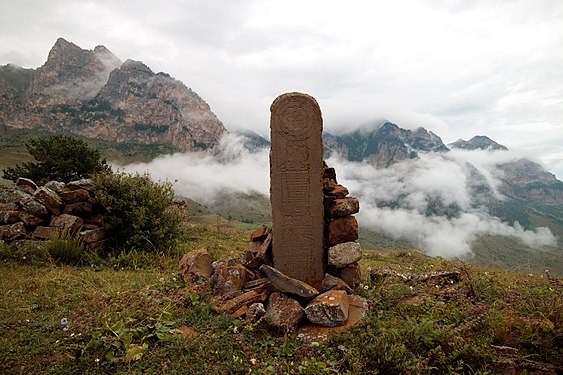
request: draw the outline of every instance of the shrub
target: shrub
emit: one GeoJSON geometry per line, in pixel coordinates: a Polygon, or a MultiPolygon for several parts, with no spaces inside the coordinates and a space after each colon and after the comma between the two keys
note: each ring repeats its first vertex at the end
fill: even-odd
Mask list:
{"type": "Polygon", "coordinates": [[[173,207],[174,195],[171,183],[167,182],[162,183],[153,181],[148,174],[101,173],[93,176],[93,180],[96,187],[96,194],[95,201],[103,206],[106,212],[105,227],[109,235],[105,248],[114,253],[128,252],[135,249],[156,252],[168,250],[176,244],[180,234],[181,214],[173,207]]]}

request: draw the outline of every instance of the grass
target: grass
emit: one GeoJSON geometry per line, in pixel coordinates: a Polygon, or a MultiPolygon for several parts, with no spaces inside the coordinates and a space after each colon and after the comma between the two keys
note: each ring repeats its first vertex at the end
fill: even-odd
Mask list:
{"type": "Polygon", "coordinates": [[[156,373],[263,374],[405,373],[440,374],[460,373],[493,374],[497,361],[510,360],[522,369],[540,362],[561,368],[562,316],[563,307],[561,281],[542,274],[523,274],[465,264],[460,261],[428,257],[414,250],[392,250],[366,251],[361,263],[364,279],[359,293],[367,299],[370,308],[367,317],[349,332],[334,335],[326,342],[305,342],[294,335],[272,335],[263,325],[255,326],[214,313],[211,292],[205,284],[186,285],[176,274],[177,263],[182,254],[193,249],[206,248],[215,258],[239,256],[248,240],[248,230],[219,224],[190,224],[187,228],[188,240],[173,251],[158,254],[134,253],[103,260],[92,260],[88,266],[74,267],[48,261],[45,253],[38,250],[16,250],[0,244],[0,276],[3,280],[0,301],[0,372],[11,374],[27,373],[42,374],[156,373]],[[499,346],[508,346],[518,351],[510,354],[499,353],[499,346]],[[432,278],[431,274],[447,275],[432,278]]]}

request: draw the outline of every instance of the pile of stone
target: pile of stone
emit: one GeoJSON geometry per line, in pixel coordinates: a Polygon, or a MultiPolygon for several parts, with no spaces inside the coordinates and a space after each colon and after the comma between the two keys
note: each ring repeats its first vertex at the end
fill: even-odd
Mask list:
{"type": "Polygon", "coordinates": [[[226,313],[232,317],[246,320],[251,323],[264,322],[277,331],[287,332],[297,329],[308,334],[316,327],[347,327],[356,323],[366,311],[366,301],[354,294],[354,290],[359,286],[361,278],[358,262],[362,255],[360,246],[356,241],[358,237],[358,227],[353,215],[359,211],[359,203],[357,198],[349,197],[347,189],[337,183],[334,169],[326,167],[324,179],[325,231],[326,273],[320,285],[315,287],[295,278],[289,277],[274,267],[272,256],[272,244],[274,240],[274,234],[270,228],[263,227],[251,232],[250,241],[240,258],[231,258],[214,261],[205,250],[192,251],[182,258],[179,265],[179,271],[188,283],[195,283],[199,280],[210,282],[214,289],[216,297],[215,312],[226,313]]]}
{"type": "Polygon", "coordinates": [[[0,240],[9,243],[17,241],[46,240],[66,230],[72,233],[78,233],[85,245],[87,251],[99,251],[106,238],[106,233],[103,228],[104,218],[99,207],[92,203],[92,198],[95,194],[92,180],[86,179],[71,182],[66,184],[54,181],[39,187],[30,179],[19,178],[14,186],[0,191],[0,240]]]}

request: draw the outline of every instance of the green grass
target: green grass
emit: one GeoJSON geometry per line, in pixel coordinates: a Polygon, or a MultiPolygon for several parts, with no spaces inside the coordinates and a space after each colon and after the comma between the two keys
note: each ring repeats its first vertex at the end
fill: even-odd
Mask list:
{"type": "Polygon", "coordinates": [[[272,334],[263,326],[254,326],[213,313],[212,293],[205,284],[186,285],[176,274],[177,263],[182,254],[193,249],[206,249],[216,258],[240,255],[248,239],[248,230],[224,225],[191,224],[186,229],[189,239],[174,252],[157,254],[134,253],[105,260],[92,260],[90,266],[74,267],[48,262],[43,252],[16,250],[0,244],[0,277],[3,281],[0,297],[0,372],[45,374],[152,373],[266,374],[403,373],[443,374],[458,373],[493,374],[496,361],[510,359],[523,369],[529,360],[561,366],[562,315],[563,307],[561,282],[541,274],[523,274],[465,264],[459,261],[428,257],[414,250],[397,251],[391,250],[366,251],[361,263],[364,279],[359,294],[366,298],[370,308],[367,317],[351,331],[332,336],[327,342],[304,342],[294,334],[284,335],[272,334]],[[499,354],[491,345],[513,347],[519,351],[513,355],[499,354]],[[448,272],[459,276],[424,279],[430,274],[448,272]]]}

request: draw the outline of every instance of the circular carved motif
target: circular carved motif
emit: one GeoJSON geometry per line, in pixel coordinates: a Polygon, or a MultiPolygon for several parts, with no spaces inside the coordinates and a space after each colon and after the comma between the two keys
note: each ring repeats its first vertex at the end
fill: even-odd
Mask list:
{"type": "Polygon", "coordinates": [[[319,121],[317,113],[318,111],[313,104],[307,98],[299,97],[292,97],[279,104],[277,111],[277,125],[283,137],[290,140],[303,140],[308,138],[311,134],[313,126],[311,125],[319,121]]]}

